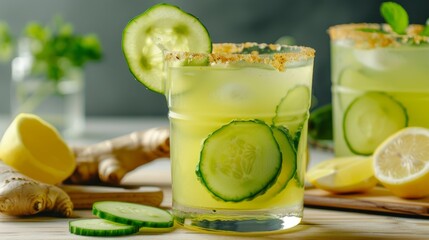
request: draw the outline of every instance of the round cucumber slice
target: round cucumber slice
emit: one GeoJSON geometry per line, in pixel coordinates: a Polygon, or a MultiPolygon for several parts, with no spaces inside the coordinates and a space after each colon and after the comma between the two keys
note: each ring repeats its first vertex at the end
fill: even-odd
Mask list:
{"type": "Polygon", "coordinates": [[[281,192],[287,185],[289,181],[295,174],[297,166],[296,150],[295,149],[292,137],[287,129],[283,127],[273,127],[272,129],[274,137],[279,145],[282,156],[282,167],[274,185],[270,188],[275,190],[276,193],[281,192]]]}
{"type": "Polygon", "coordinates": [[[370,74],[364,69],[356,67],[348,67],[343,69],[339,74],[338,83],[333,86],[333,93],[337,101],[337,106],[343,112],[349,104],[355,99],[355,97],[365,91],[370,91],[370,88],[379,87],[378,89],[384,89],[385,87],[379,85],[379,83],[373,79],[378,79],[375,77],[375,73],[370,74]]]}
{"type": "Polygon", "coordinates": [[[211,39],[207,30],[201,22],[195,17],[183,11],[177,7],[167,4],[159,4],[150,8],[143,13],[135,17],[128,23],[123,32],[122,43],[122,49],[130,70],[136,79],[145,85],[150,90],[160,93],[164,92],[163,66],[164,62],[163,54],[163,50],[188,51],[200,53],[210,53],[212,49],[212,44],[211,39]]]}
{"type": "Polygon", "coordinates": [[[405,107],[398,101],[391,96],[387,94],[379,92],[369,92],[355,99],[348,107],[344,113],[343,126],[344,137],[347,145],[353,153],[361,155],[371,155],[378,145],[389,136],[408,125],[408,116],[405,107]]]}
{"type": "Polygon", "coordinates": [[[139,232],[139,227],[113,222],[103,219],[83,219],[81,220],[69,221],[69,229],[70,233],[78,235],[91,236],[117,236],[128,235],[133,234],[139,232]]]}
{"type": "Polygon", "coordinates": [[[141,227],[163,228],[167,228],[173,226],[174,221],[172,216],[169,212],[159,208],[133,203],[113,201],[101,201],[93,204],[93,214],[103,219],[109,220],[114,222],[141,227]]]}
{"type": "Polygon", "coordinates": [[[275,181],[282,167],[282,156],[277,142],[270,127],[262,121],[257,120],[241,121],[237,120],[223,126],[208,136],[204,142],[196,172],[201,182],[217,199],[225,201],[238,202],[245,200],[249,200],[265,192],[275,181]]]}
{"type": "Polygon", "coordinates": [[[293,136],[306,120],[310,114],[308,112],[310,107],[311,101],[311,95],[310,90],[307,86],[303,85],[299,85],[294,88],[290,89],[287,93],[282,99],[276,108],[276,114],[273,120],[273,124],[277,126],[280,125],[286,125],[293,136]]]}

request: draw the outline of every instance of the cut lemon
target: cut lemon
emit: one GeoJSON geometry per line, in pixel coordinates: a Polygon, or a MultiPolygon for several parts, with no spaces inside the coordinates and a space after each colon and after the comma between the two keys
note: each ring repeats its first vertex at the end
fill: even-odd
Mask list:
{"type": "Polygon", "coordinates": [[[372,165],[372,157],[353,156],[351,157],[343,157],[330,159],[322,162],[316,165],[307,172],[306,177],[309,182],[316,187],[321,189],[335,193],[342,193],[363,192],[372,188],[377,184],[377,180],[374,176],[372,165]]]}
{"type": "Polygon", "coordinates": [[[212,44],[211,39],[207,30],[201,22],[194,16],[183,11],[177,7],[167,4],[159,4],[150,8],[143,13],[135,17],[128,23],[123,32],[122,46],[125,57],[131,72],[137,80],[144,84],[150,90],[160,93],[164,93],[163,66],[163,50],[185,51],[189,51],[197,53],[210,53],[212,49],[212,44]]]}
{"type": "Polygon", "coordinates": [[[5,132],[0,143],[0,159],[23,174],[39,181],[51,184],[56,184],[61,182],[71,175],[75,168],[76,164],[74,156],[72,152],[63,140],[56,129],[51,125],[35,115],[22,113],[15,118],[5,132]]]}
{"type": "Polygon", "coordinates": [[[376,178],[387,188],[394,194],[400,197],[407,198],[419,198],[429,195],[429,129],[414,127],[408,127],[399,131],[384,141],[376,150],[374,154],[374,169],[376,178]]]}

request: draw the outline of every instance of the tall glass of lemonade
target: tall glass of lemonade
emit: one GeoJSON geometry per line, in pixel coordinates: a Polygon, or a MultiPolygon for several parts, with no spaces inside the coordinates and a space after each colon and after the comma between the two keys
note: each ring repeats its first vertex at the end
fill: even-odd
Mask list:
{"type": "Polygon", "coordinates": [[[419,126],[429,128],[429,113],[427,109],[429,102],[429,37],[421,35],[424,26],[418,25],[410,25],[406,30],[406,34],[397,34],[386,24],[347,24],[334,26],[329,29],[331,40],[332,72],[332,90],[335,152],[337,156],[355,155],[371,155],[377,146],[390,135],[407,126],[419,126]]]}
{"type": "Polygon", "coordinates": [[[261,232],[276,231],[291,228],[301,221],[303,209],[304,177],[306,161],[307,125],[311,96],[314,50],[306,47],[245,43],[241,44],[214,44],[212,53],[198,53],[175,51],[165,51],[165,94],[168,102],[171,131],[171,146],[173,205],[173,212],[180,224],[193,228],[217,231],[250,232],[261,232]]]}

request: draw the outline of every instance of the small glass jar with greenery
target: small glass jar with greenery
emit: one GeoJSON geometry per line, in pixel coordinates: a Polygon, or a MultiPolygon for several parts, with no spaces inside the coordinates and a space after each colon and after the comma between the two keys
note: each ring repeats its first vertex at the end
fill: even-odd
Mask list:
{"type": "Polygon", "coordinates": [[[83,132],[85,119],[84,100],[84,68],[89,62],[98,61],[103,57],[100,42],[95,34],[82,35],[74,33],[72,25],[56,18],[52,23],[45,26],[35,22],[28,23],[22,35],[18,38],[14,38],[10,33],[6,24],[0,24],[0,58],[6,59],[15,53],[15,57],[11,61],[11,79],[11,109],[12,117],[22,112],[32,113],[38,115],[54,125],[63,133],[69,135],[77,135],[83,132]]]}

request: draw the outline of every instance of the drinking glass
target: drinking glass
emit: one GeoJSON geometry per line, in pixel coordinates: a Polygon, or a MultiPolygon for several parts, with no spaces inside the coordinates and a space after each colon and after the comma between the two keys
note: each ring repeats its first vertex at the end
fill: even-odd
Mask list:
{"type": "Polygon", "coordinates": [[[429,128],[429,113],[426,108],[429,104],[429,38],[418,34],[424,27],[419,25],[410,25],[406,35],[399,35],[392,32],[387,24],[344,24],[331,27],[328,31],[331,39],[332,92],[334,133],[334,147],[336,156],[361,155],[371,155],[378,145],[390,135],[407,126],[419,126],[429,128]]]}
{"type": "Polygon", "coordinates": [[[316,51],[307,47],[246,43],[236,44],[214,44],[212,53],[165,52],[165,92],[168,103],[171,134],[172,189],[173,197],[173,213],[179,223],[188,227],[202,230],[236,232],[267,232],[283,230],[297,225],[301,220],[303,211],[304,177],[307,154],[307,122],[309,115],[314,55],[316,51]]]}

